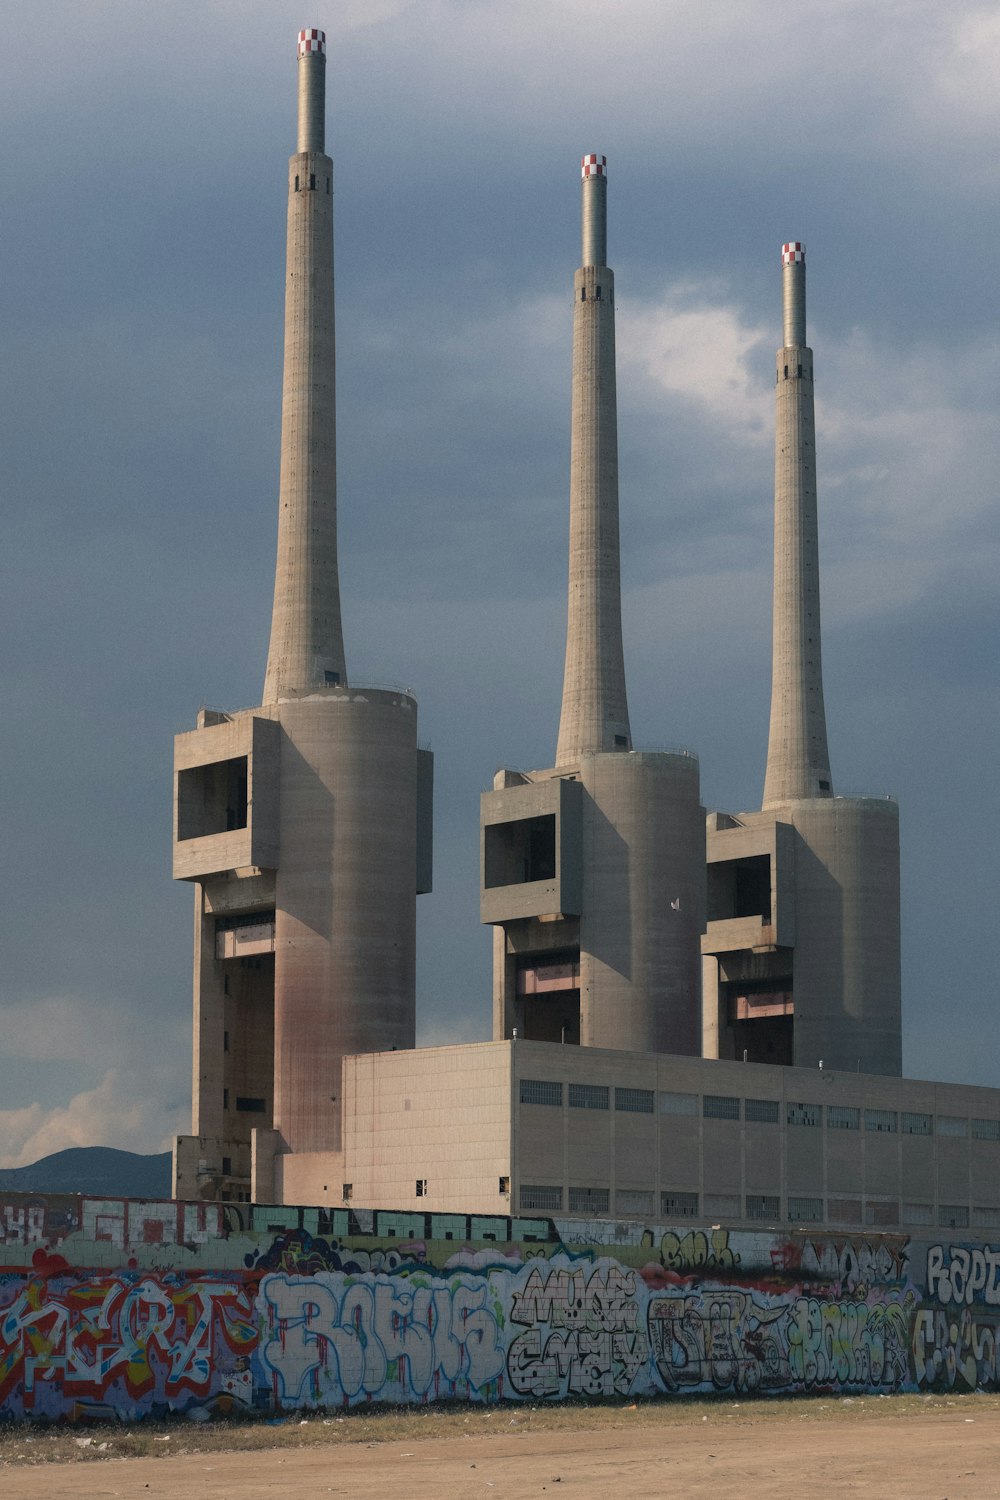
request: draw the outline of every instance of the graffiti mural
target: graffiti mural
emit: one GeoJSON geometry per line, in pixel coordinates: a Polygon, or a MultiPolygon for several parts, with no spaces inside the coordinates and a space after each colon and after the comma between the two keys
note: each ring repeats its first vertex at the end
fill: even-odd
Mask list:
{"type": "Polygon", "coordinates": [[[524,1401],[723,1393],[750,1396],[813,1391],[848,1393],[1000,1388],[1000,1245],[911,1241],[901,1235],[785,1235],[701,1227],[622,1225],[614,1242],[606,1222],[174,1203],[8,1194],[0,1198],[0,1419],[67,1420],[310,1408],[348,1409],[371,1402],[524,1401]]]}

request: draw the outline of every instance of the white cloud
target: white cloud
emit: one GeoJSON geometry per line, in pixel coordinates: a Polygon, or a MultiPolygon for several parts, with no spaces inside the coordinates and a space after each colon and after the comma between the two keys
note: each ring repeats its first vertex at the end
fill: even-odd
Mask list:
{"type": "Polygon", "coordinates": [[[669,287],[659,302],[627,301],[618,314],[619,379],[623,387],[631,379],[647,382],[646,403],[652,405],[664,393],[722,429],[726,441],[757,446],[772,441],[773,421],[770,388],[760,373],[767,367],[765,349],[769,341],[768,330],[747,321],[740,308],[731,302],[713,300],[710,290],[686,282],[669,287]]]}
{"type": "Polygon", "coordinates": [[[7,1147],[0,1156],[0,1169],[28,1165],[47,1155],[71,1147],[106,1146],[146,1153],[168,1149],[173,1135],[189,1127],[187,1112],[177,1107],[172,1113],[157,1103],[155,1089],[151,1090],[149,1077],[141,1073],[124,1074],[112,1068],[95,1088],[77,1093],[65,1104],[47,1108],[37,1102],[23,1109],[0,1111],[0,1137],[7,1147]]]}

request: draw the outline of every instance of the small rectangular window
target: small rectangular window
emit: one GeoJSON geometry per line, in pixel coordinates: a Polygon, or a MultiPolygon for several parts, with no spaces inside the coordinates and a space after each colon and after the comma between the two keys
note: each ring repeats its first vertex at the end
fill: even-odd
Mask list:
{"type": "Polygon", "coordinates": [[[897,1129],[897,1111],[874,1108],[866,1108],[864,1113],[865,1119],[865,1128],[866,1132],[885,1133],[895,1133],[897,1129]]]}
{"type": "Polygon", "coordinates": [[[586,287],[581,287],[580,300],[584,303],[586,300],[586,287]]]}
{"type": "Polygon", "coordinates": [[[627,748],[628,741],[626,736],[616,734],[614,737],[614,743],[617,748],[627,748]]]}
{"type": "Polygon", "coordinates": [[[806,1103],[786,1103],[786,1121],[788,1125],[819,1127],[822,1123],[822,1105],[806,1103]]]}
{"type": "Polygon", "coordinates": [[[230,1050],[230,1039],[228,1030],[225,1030],[223,1038],[223,1049],[227,1054],[230,1050]]]}
{"type": "Polygon", "coordinates": [[[324,673],[324,680],[326,685],[339,685],[341,680],[341,675],[338,671],[326,670],[324,673]]]}
{"type": "Polygon", "coordinates": [[[615,1211],[619,1214],[628,1215],[651,1216],[654,1211],[654,1194],[652,1190],[630,1189],[617,1189],[615,1196],[615,1211]]]}
{"type": "Polygon", "coordinates": [[[854,1130],[860,1130],[860,1109],[856,1107],[846,1106],[828,1105],[826,1112],[827,1129],[854,1130]]]}
{"type": "Polygon", "coordinates": [[[910,1225],[923,1225],[928,1226],[933,1224],[933,1212],[932,1205],[927,1203],[911,1203],[903,1202],[902,1207],[902,1223],[910,1225]]]}
{"type": "Polygon", "coordinates": [[[266,1111],[266,1102],[264,1098],[249,1096],[237,1096],[236,1101],[236,1111],[262,1113],[266,1111]]]}
{"type": "Polygon", "coordinates": [[[973,1118],[972,1123],[972,1134],[973,1138],[981,1140],[996,1141],[1000,1140],[1000,1120],[973,1118]]]}
{"type": "Polygon", "coordinates": [[[602,294],[601,287],[598,285],[595,290],[595,300],[600,301],[602,294]]]}
{"type": "Polygon", "coordinates": [[[609,1106],[609,1087],[601,1086],[570,1083],[568,1093],[569,1108],[608,1110],[609,1106]]]}
{"type": "Polygon", "coordinates": [[[816,1223],[823,1221],[823,1198],[803,1197],[788,1197],[788,1219],[793,1222],[804,1223],[816,1223]]]}
{"type": "Polygon", "coordinates": [[[968,1123],[966,1118],[946,1115],[937,1115],[937,1135],[958,1138],[967,1136],[968,1130],[968,1123]]]}
{"type": "Polygon", "coordinates": [[[692,1116],[697,1114],[698,1095],[691,1093],[668,1092],[660,1092],[660,1112],[666,1114],[692,1116]]]}
{"type": "Polygon", "coordinates": [[[609,1190],[604,1188],[569,1187],[569,1213],[596,1215],[607,1215],[609,1208],[609,1190]]]}
{"type": "Polygon", "coordinates": [[[780,1197],[776,1195],[747,1195],[745,1201],[745,1215],[747,1219],[775,1221],[780,1217],[780,1197]]]}
{"type": "Polygon", "coordinates": [[[503,1175],[498,1178],[498,1191],[501,1196],[509,1196],[510,1190],[510,1180],[509,1176],[503,1175]]]}
{"type": "Polygon", "coordinates": [[[615,1087],[615,1111],[641,1113],[652,1113],[654,1106],[654,1092],[650,1090],[637,1088],[625,1088],[615,1087]]]}
{"type": "Polygon", "coordinates": [[[416,1179],[415,1184],[415,1196],[420,1197],[428,1196],[428,1179],[416,1179]]]}
{"type": "Polygon", "coordinates": [[[222,1173],[227,1176],[231,1175],[232,1169],[231,1158],[227,1156],[222,1156],[222,1173]]]}
{"type": "Polygon", "coordinates": [[[860,1225],[862,1221],[862,1205],[860,1199],[830,1197],[827,1204],[827,1213],[828,1221],[833,1224],[845,1224],[860,1225]]]}
{"type": "Polygon", "coordinates": [[[561,1211],[563,1204],[563,1193],[560,1187],[522,1184],[520,1188],[520,1207],[522,1211],[556,1212],[561,1211]]]}
{"type": "Polygon", "coordinates": [[[779,1124],[779,1105],[777,1100],[764,1100],[747,1098],[744,1102],[744,1117],[747,1122],[779,1124]]]}
{"type": "Polygon", "coordinates": [[[342,1188],[342,1199],[346,1202],[351,1201],[353,1194],[353,1183],[343,1183],[342,1188]]]}
{"type": "Polygon", "coordinates": [[[964,1205],[956,1205],[940,1204],[938,1208],[938,1223],[939,1227],[956,1228],[966,1228],[969,1224],[969,1208],[964,1205]]]}
{"type": "Polygon", "coordinates": [[[902,1111],[901,1116],[901,1133],[913,1135],[928,1136],[932,1134],[933,1124],[932,1116],[928,1113],[920,1112],[902,1111]]]}
{"type": "Polygon", "coordinates": [[[702,1103],[702,1113],[704,1118],[739,1121],[740,1117],[740,1101],[738,1097],[727,1096],[704,1095],[702,1103]]]}
{"type": "Polygon", "coordinates": [[[226,1110],[229,1108],[229,1092],[228,1088],[223,1088],[223,1109],[226,1110]]]}
{"type": "Polygon", "coordinates": [[[972,1209],[972,1223],[975,1228],[995,1228],[1000,1227],[1000,1207],[977,1206],[972,1209]]]}
{"type": "Polygon", "coordinates": [[[703,1202],[705,1215],[710,1219],[734,1218],[739,1216],[740,1201],[738,1195],[705,1194],[703,1202]]]}
{"type": "Polygon", "coordinates": [[[865,1224],[874,1227],[882,1227],[893,1226],[899,1223],[899,1202],[869,1201],[865,1205],[865,1224]]]}
{"type": "Polygon", "coordinates": [[[520,1104],[535,1104],[561,1107],[563,1100],[563,1085],[559,1082],[537,1080],[522,1078],[520,1082],[520,1104]]]}
{"type": "Polygon", "coordinates": [[[661,1191],[661,1215],[669,1220],[680,1218],[692,1218],[698,1216],[699,1206],[699,1194],[692,1192],[661,1191]]]}
{"type": "Polygon", "coordinates": [[[311,191],[315,191],[316,181],[316,177],[314,173],[310,174],[309,183],[309,187],[311,191]]]}

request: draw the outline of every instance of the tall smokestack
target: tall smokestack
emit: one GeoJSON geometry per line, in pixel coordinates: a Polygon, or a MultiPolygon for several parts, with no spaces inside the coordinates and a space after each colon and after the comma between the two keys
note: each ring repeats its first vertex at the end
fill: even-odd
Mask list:
{"type": "Polygon", "coordinates": [[[805,246],[798,241],[782,246],[783,308],[783,347],[777,351],[772,676],[772,692],[768,753],[763,808],[793,800],[833,796],[822,684],[813,361],[812,350],[806,345],[805,246]]]}
{"type": "Polygon", "coordinates": [[[263,700],[264,705],[346,684],[337,559],[336,502],[335,334],[333,259],[333,164],[324,151],[325,77],[325,32],[306,28],[298,37],[298,151],[289,159],[284,364],[278,544],[272,624],[263,700]]]}
{"type": "Polygon", "coordinates": [[[568,615],[564,682],[556,766],[570,765],[585,755],[631,748],[624,668],[621,621],[614,306],[614,276],[606,264],[607,158],[593,153],[582,158],[583,264],[574,277],[574,311],[568,615]]]}

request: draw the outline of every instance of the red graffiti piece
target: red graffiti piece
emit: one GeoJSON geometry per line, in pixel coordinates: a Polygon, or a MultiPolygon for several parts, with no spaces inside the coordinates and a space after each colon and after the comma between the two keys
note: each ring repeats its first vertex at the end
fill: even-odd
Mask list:
{"type": "Polygon", "coordinates": [[[31,1264],[34,1271],[44,1277],[65,1273],[70,1270],[69,1264],[65,1258],[43,1247],[34,1251],[31,1258],[31,1264]]]}

